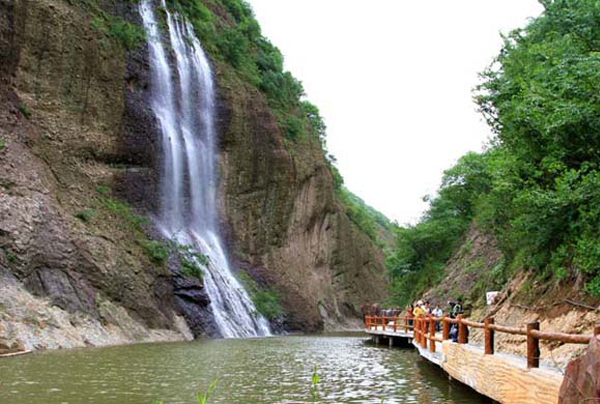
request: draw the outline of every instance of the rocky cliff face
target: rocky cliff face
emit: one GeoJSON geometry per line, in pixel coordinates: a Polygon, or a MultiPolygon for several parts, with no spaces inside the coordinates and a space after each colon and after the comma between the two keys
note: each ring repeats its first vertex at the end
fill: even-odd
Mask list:
{"type": "Polygon", "coordinates": [[[333,179],[318,142],[306,140],[291,151],[287,148],[263,97],[257,90],[232,79],[223,67],[218,73],[223,82],[232,83],[227,87],[221,85],[221,177],[222,201],[226,228],[233,254],[240,269],[244,269],[264,284],[274,285],[281,294],[287,314],[286,328],[306,330],[336,329],[356,326],[361,304],[380,301],[385,290],[382,277],[384,266],[381,248],[377,246],[350,221],[335,195],[333,179]]]}
{"type": "Polygon", "coordinates": [[[141,120],[134,125],[132,115],[135,110],[127,99],[133,89],[123,49],[93,28],[87,9],[61,0],[25,1],[1,0],[0,5],[0,53],[2,61],[0,92],[0,246],[1,301],[0,308],[0,338],[21,339],[29,348],[107,344],[145,340],[190,338],[189,330],[176,314],[172,277],[166,267],[151,262],[141,245],[146,238],[141,220],[113,192],[132,175],[145,171],[151,180],[153,131],[144,129],[153,125],[150,119],[141,120]],[[144,144],[145,154],[134,151],[129,144],[144,144]],[[136,135],[145,136],[145,143],[137,142],[136,135]]]}
{"type": "MultiPolygon", "coordinates": [[[[150,217],[156,209],[156,190],[160,141],[148,102],[148,67],[146,46],[140,45],[129,51],[101,30],[94,9],[103,2],[58,0],[0,0],[0,217],[0,339],[21,340],[28,348],[111,344],[145,340],[182,339],[211,332],[210,312],[201,284],[178,275],[177,262],[165,262],[156,256],[150,217]]],[[[260,91],[238,80],[230,66],[216,65],[220,85],[221,199],[223,225],[237,269],[246,271],[262,285],[272,285],[281,293],[287,328],[309,330],[342,328],[356,320],[360,303],[379,300],[383,292],[381,251],[348,220],[334,195],[333,182],[319,145],[309,142],[289,151],[260,91]]],[[[119,1],[102,6],[107,13],[138,23],[136,5],[119,1]]]]}

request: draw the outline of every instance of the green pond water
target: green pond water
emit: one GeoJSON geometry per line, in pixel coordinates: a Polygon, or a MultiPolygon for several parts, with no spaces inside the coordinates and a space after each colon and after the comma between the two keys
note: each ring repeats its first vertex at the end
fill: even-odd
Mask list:
{"type": "Polygon", "coordinates": [[[365,335],[351,334],[316,336],[292,336],[257,339],[197,341],[188,343],[150,344],[92,349],[81,349],[45,352],[11,358],[0,359],[0,404],[154,404],[158,399],[167,404],[196,404],[195,393],[206,389],[210,382],[216,379],[220,381],[210,403],[286,403],[310,401],[309,389],[313,366],[318,365],[320,402],[335,403],[388,403],[419,403],[470,404],[491,402],[459,383],[450,383],[445,373],[423,359],[412,349],[377,347],[367,343],[365,335]]]}

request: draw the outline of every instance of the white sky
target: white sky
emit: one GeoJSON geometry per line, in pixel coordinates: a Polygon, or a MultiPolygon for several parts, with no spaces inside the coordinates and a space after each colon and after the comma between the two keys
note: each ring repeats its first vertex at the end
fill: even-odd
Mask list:
{"type": "Polygon", "coordinates": [[[477,74],[489,65],[500,49],[502,41],[499,34],[525,25],[528,17],[539,15],[544,8],[535,0],[249,0],[264,33],[284,54],[286,68],[302,81],[309,100],[319,107],[328,129],[329,151],[336,156],[347,187],[381,212],[400,223],[416,222],[426,207],[421,197],[435,192],[439,185],[442,173],[467,151],[480,151],[490,132],[473,105],[471,89],[478,83],[477,74]]]}

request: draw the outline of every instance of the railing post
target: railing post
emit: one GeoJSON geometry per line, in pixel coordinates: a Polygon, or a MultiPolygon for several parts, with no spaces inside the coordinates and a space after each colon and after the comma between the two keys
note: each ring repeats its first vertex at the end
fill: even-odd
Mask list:
{"type": "Polygon", "coordinates": [[[594,330],[594,334],[596,337],[600,336],[600,323],[597,323],[594,330]]]}
{"type": "Polygon", "coordinates": [[[406,315],[404,318],[404,325],[405,333],[409,334],[407,333],[409,332],[408,325],[408,318],[406,315]]]}
{"type": "Polygon", "coordinates": [[[421,322],[422,336],[422,345],[423,349],[427,349],[427,323],[424,317],[425,316],[422,316],[423,318],[421,322]]]}
{"type": "Polygon", "coordinates": [[[394,323],[393,328],[394,332],[397,332],[397,319],[398,319],[397,315],[395,316],[394,317],[394,321],[393,319],[394,323]]]}
{"type": "Polygon", "coordinates": [[[432,315],[429,317],[429,321],[430,345],[430,352],[434,353],[436,349],[435,348],[435,339],[434,341],[435,335],[435,322],[432,315]]]}
{"type": "Polygon", "coordinates": [[[417,341],[418,343],[418,335],[416,325],[416,319],[414,319],[413,322],[413,341],[417,341]]]}
{"type": "Polygon", "coordinates": [[[527,368],[538,368],[539,366],[540,351],[539,346],[539,340],[530,333],[534,330],[539,330],[540,326],[539,322],[533,322],[528,324],[527,325],[527,368]]]}
{"type": "Polygon", "coordinates": [[[448,340],[449,338],[449,324],[446,320],[447,316],[445,315],[443,315],[442,320],[442,339],[444,340],[448,340]]]}
{"type": "Polygon", "coordinates": [[[484,320],[485,349],[485,355],[494,355],[494,330],[489,327],[494,324],[494,319],[489,317],[484,320]]]}
{"type": "Polygon", "coordinates": [[[466,344],[467,342],[467,326],[462,322],[463,318],[463,317],[462,313],[457,316],[458,324],[458,343],[461,344],[466,344]]]}
{"type": "Polygon", "coordinates": [[[382,330],[385,331],[386,331],[386,318],[385,316],[381,316],[382,322],[382,330]]]}

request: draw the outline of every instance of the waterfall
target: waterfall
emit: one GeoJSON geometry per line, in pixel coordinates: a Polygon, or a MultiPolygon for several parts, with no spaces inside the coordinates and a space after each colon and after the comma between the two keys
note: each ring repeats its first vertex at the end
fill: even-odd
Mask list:
{"type": "Polygon", "coordinates": [[[151,0],[142,0],[139,7],[148,39],[152,88],[151,106],[159,124],[162,135],[163,163],[160,187],[162,209],[156,223],[163,235],[208,256],[210,261],[203,278],[217,326],[224,337],[246,337],[271,335],[268,323],[256,310],[246,291],[233,275],[218,229],[216,198],[217,175],[216,167],[215,91],[211,65],[190,23],[183,17],[168,11],[164,0],[161,4],[166,11],[167,33],[163,34],[159,28],[151,0]],[[172,69],[169,59],[168,49],[174,53],[176,67],[172,69]]]}

